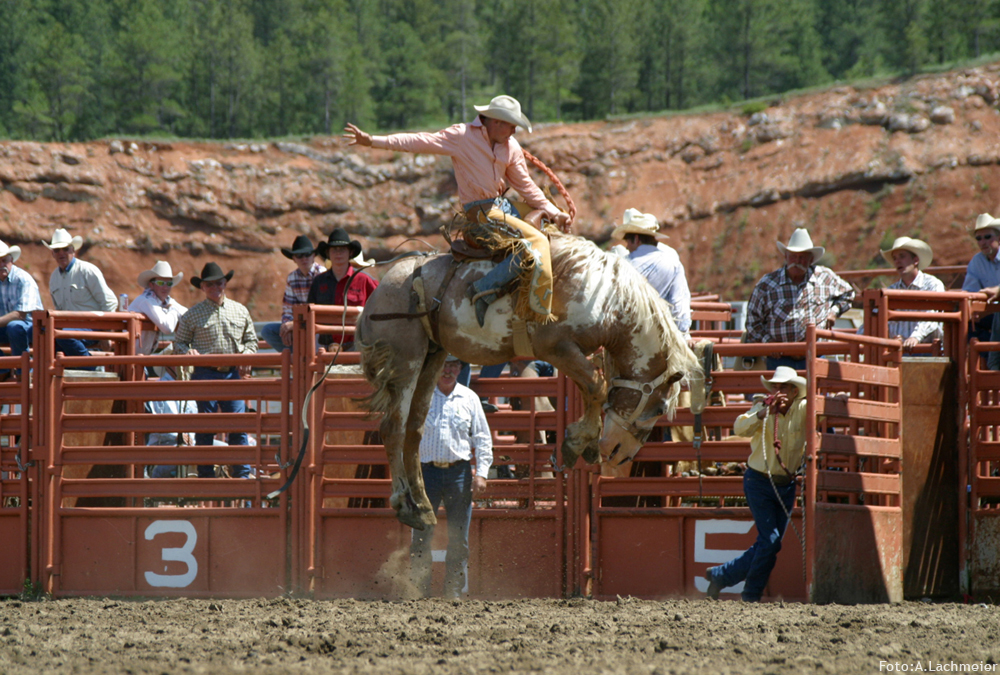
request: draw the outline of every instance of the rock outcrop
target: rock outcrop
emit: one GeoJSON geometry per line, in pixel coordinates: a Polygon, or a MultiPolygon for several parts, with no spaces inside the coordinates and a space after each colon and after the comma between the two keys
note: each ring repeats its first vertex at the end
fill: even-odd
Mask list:
{"type": "MultiPolygon", "coordinates": [[[[780,101],[747,117],[737,112],[666,116],[568,125],[540,125],[520,142],[561,176],[579,208],[576,231],[603,244],[626,208],[635,207],[660,217],[687,267],[692,289],[734,299],[745,297],[756,278],[780,264],[774,243],[802,225],[829,251],[827,263],[838,269],[878,266],[880,245],[902,234],[926,239],[934,247],[936,264],[964,264],[976,250],[966,232],[978,213],[1000,211],[1000,63],[869,88],[846,86],[780,101]]],[[[302,232],[318,240],[338,225],[355,234],[377,258],[389,258],[395,251],[442,245],[439,229],[450,224],[456,207],[454,179],[449,159],[344,147],[339,138],[313,138],[298,142],[223,144],[113,140],[80,144],[0,143],[0,239],[23,247],[22,265],[36,276],[47,300],[47,279],[55,263],[39,242],[60,226],[85,237],[83,256],[101,265],[115,292],[138,293],[134,277],[160,257],[192,275],[210,258],[237,270],[232,290],[262,320],[278,318],[284,278],[292,266],[277,251],[302,232]]],[[[188,286],[178,292],[182,302],[198,299],[188,286]]]]}

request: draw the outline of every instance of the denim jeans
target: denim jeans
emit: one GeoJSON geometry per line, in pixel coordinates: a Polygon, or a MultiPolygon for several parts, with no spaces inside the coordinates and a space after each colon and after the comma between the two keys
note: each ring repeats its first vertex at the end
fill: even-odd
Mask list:
{"type": "Polygon", "coordinates": [[[806,359],[799,359],[792,357],[784,356],[776,358],[767,355],[766,360],[766,366],[767,370],[774,370],[779,366],[785,366],[790,367],[796,370],[806,370],[806,359]]]}
{"type": "Polygon", "coordinates": [[[784,510],[791,512],[795,502],[796,486],[795,481],[783,486],[772,486],[767,474],[756,471],[748,467],[744,476],[744,492],[756,526],[757,538],[754,544],[740,556],[720,566],[710,568],[707,573],[724,589],[745,581],[741,599],[748,602],[758,602],[762,596],[782,545],[782,538],[789,522],[784,510]],[[775,487],[782,501],[775,495],[775,487]]]}
{"type": "MultiPolygon", "coordinates": [[[[0,342],[5,342],[9,344],[10,350],[12,356],[19,356],[28,349],[32,342],[33,325],[30,313],[25,321],[17,319],[12,320],[5,326],[0,327],[0,342]]],[[[8,369],[0,370],[0,375],[9,372],[8,369]]],[[[0,349],[0,356],[6,355],[4,351],[0,349]]]]}
{"type": "Polygon", "coordinates": [[[261,336],[268,344],[274,350],[279,353],[285,349],[293,350],[291,345],[284,345],[280,334],[281,322],[272,322],[264,325],[260,331],[261,336]]]}
{"type": "MultiPolygon", "coordinates": [[[[198,413],[245,413],[245,402],[241,400],[197,401],[198,413]]],[[[239,369],[234,367],[227,372],[219,372],[213,368],[201,367],[195,367],[192,376],[191,380],[240,380],[239,369]]],[[[228,445],[248,445],[248,435],[244,432],[230,432],[227,436],[228,445]]],[[[210,432],[195,433],[196,444],[200,446],[213,446],[215,434],[210,432]]],[[[250,465],[232,465],[231,470],[232,477],[241,478],[250,477],[250,465]]],[[[215,478],[214,466],[210,465],[198,465],[198,478],[215,478]]]]}
{"type": "MultiPolygon", "coordinates": [[[[55,348],[57,352],[61,352],[66,356],[90,356],[89,348],[97,345],[97,341],[93,340],[82,340],[73,338],[55,339],[55,348]]],[[[95,370],[97,367],[82,367],[78,370],[95,370]]],[[[89,329],[73,329],[76,330],[91,330],[89,329]]]]}
{"type": "MultiPolygon", "coordinates": [[[[426,492],[435,513],[443,502],[447,517],[448,535],[444,597],[458,598],[466,586],[469,549],[468,537],[472,511],[472,473],[470,461],[460,461],[451,467],[440,468],[428,463],[422,464],[422,473],[426,492]]],[[[423,531],[413,530],[410,552],[411,576],[414,584],[425,598],[431,595],[432,555],[431,548],[435,527],[427,525],[423,531]]]]}

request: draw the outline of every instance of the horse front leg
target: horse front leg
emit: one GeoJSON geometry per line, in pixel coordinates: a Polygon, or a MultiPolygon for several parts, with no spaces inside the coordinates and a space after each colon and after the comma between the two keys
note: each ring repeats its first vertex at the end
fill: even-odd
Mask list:
{"type": "Polygon", "coordinates": [[[584,413],[580,419],[567,426],[561,449],[564,469],[571,469],[581,455],[587,463],[596,463],[600,461],[600,452],[598,444],[601,436],[601,409],[607,395],[607,387],[604,379],[588,358],[574,346],[574,349],[562,350],[550,359],[553,364],[576,383],[583,397],[584,413]]]}

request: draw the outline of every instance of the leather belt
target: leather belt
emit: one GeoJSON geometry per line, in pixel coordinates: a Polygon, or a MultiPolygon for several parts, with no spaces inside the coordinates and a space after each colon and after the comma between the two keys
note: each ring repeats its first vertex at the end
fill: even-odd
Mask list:
{"type": "Polygon", "coordinates": [[[195,366],[198,368],[202,368],[204,369],[222,373],[227,373],[231,372],[231,371],[234,366],[219,367],[213,366],[195,366]]]}
{"type": "Polygon", "coordinates": [[[444,469],[453,467],[458,464],[463,463],[467,463],[469,460],[456,460],[458,461],[448,462],[435,461],[429,462],[424,462],[424,464],[432,465],[437,468],[444,469]]]}

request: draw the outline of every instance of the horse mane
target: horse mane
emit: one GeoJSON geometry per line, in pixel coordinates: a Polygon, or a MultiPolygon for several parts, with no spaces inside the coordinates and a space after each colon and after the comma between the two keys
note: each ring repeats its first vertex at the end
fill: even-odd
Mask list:
{"type": "MultiPolygon", "coordinates": [[[[557,279],[562,278],[579,268],[583,268],[589,274],[601,274],[615,282],[614,293],[609,294],[609,303],[605,306],[604,317],[625,316],[637,325],[653,325],[659,329],[662,343],[667,354],[668,369],[683,374],[682,384],[703,377],[701,365],[677,327],[670,310],[670,306],[627,260],[615,254],[602,251],[591,241],[578,236],[550,233],[550,239],[559,243],[552,247],[553,276],[557,279]]],[[[675,386],[673,395],[669,398],[671,412],[679,387],[675,386]]]]}

